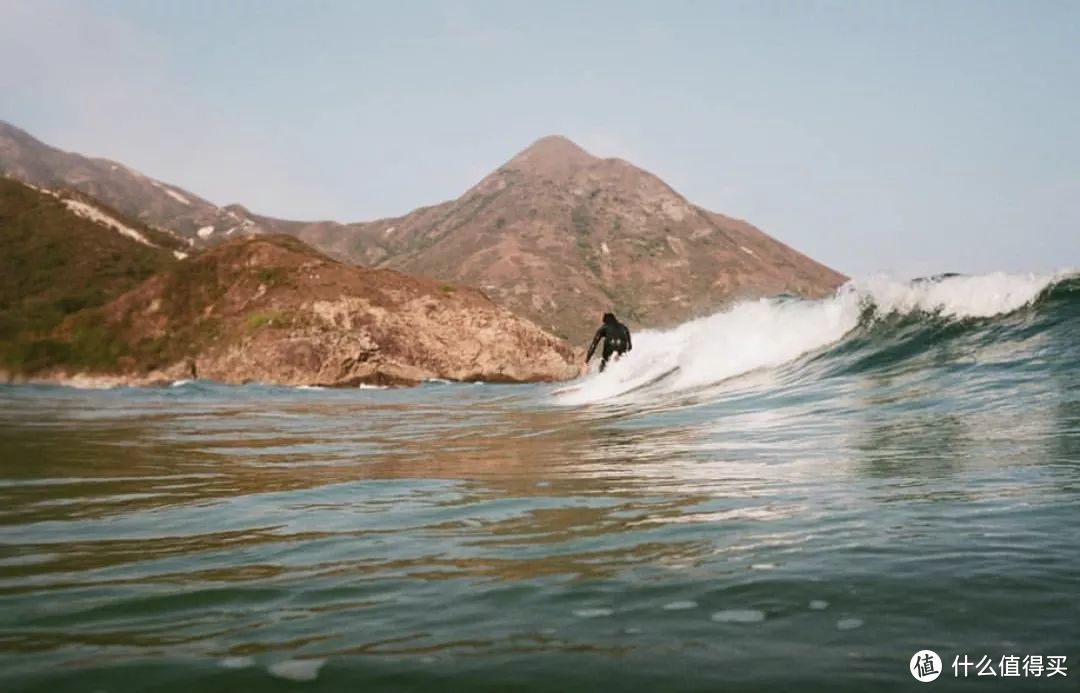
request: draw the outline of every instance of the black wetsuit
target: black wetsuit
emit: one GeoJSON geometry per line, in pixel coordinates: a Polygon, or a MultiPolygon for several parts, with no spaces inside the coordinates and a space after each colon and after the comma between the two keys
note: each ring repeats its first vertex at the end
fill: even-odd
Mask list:
{"type": "Polygon", "coordinates": [[[603,338],[602,357],[599,371],[603,372],[609,360],[613,354],[622,354],[631,350],[632,346],[630,333],[627,327],[621,323],[611,314],[605,314],[604,323],[598,330],[591,344],[586,357],[586,363],[590,360],[599,342],[603,338]]]}

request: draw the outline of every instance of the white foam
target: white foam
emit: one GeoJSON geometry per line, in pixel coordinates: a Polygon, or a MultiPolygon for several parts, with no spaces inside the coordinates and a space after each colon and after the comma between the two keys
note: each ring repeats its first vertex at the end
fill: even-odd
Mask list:
{"type": "Polygon", "coordinates": [[[76,374],[67,378],[63,379],[62,384],[68,387],[78,389],[95,390],[119,388],[125,386],[125,382],[120,376],[95,376],[84,374],[76,374]]]}
{"type": "Polygon", "coordinates": [[[847,283],[831,297],[815,301],[761,299],[739,303],[725,311],[690,321],[666,331],[646,330],[633,334],[634,350],[610,364],[605,373],[594,373],[553,397],[558,404],[577,405],[607,400],[649,384],[649,392],[682,390],[711,384],[755,370],[777,367],[806,353],[836,342],[856,327],[864,308],[872,302],[881,314],[921,311],[936,312],[952,318],[985,317],[1011,312],[1033,301],[1043,289],[1069,274],[1064,272],[1044,275],[1014,275],[1000,274],[946,278],[938,281],[904,282],[877,277],[847,283]]]}
{"type": "Polygon", "coordinates": [[[994,273],[985,275],[957,276],[935,281],[899,282],[881,276],[873,277],[849,283],[841,290],[871,296],[881,313],[895,312],[908,313],[916,311],[938,312],[946,317],[988,317],[1014,311],[1033,301],[1044,288],[1068,275],[1067,271],[1050,275],[994,273]]]}
{"type": "Polygon", "coordinates": [[[668,611],[687,610],[697,608],[698,605],[695,601],[687,600],[675,601],[663,605],[662,609],[668,611]]]}
{"type": "Polygon", "coordinates": [[[230,656],[222,659],[219,663],[223,668],[232,669],[239,669],[248,668],[254,665],[255,661],[252,657],[244,656],[230,656]]]}
{"type": "Polygon", "coordinates": [[[813,600],[809,602],[809,608],[812,610],[825,610],[828,606],[828,602],[823,600],[813,600]]]}
{"type": "Polygon", "coordinates": [[[613,610],[608,608],[587,608],[576,610],[572,613],[577,617],[585,619],[596,618],[609,616],[613,614],[613,610]]]}
{"type": "Polygon", "coordinates": [[[280,678],[300,682],[312,681],[316,679],[319,671],[325,663],[325,659],[291,659],[274,663],[268,667],[269,673],[280,678]]]}
{"type": "Polygon", "coordinates": [[[856,618],[847,618],[838,620],[835,627],[839,630],[851,630],[860,628],[864,623],[862,619],[856,618]]]}
{"type": "Polygon", "coordinates": [[[716,612],[712,615],[711,619],[716,622],[727,623],[757,623],[765,620],[765,616],[764,612],[754,609],[733,609],[716,612]]]}

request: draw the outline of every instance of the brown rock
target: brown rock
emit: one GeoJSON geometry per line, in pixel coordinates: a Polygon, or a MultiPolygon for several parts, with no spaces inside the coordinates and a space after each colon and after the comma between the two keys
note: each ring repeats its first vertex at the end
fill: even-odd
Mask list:
{"type": "MultiPolygon", "coordinates": [[[[580,354],[558,339],[496,305],[481,292],[388,270],[371,270],[335,262],[288,236],[237,238],[154,277],[79,321],[93,318],[129,352],[121,370],[128,383],[143,384],[165,373],[181,378],[197,376],[227,383],[255,382],[300,385],[410,384],[433,378],[467,381],[512,382],[554,381],[575,378],[581,371],[580,354]]],[[[74,319],[66,327],[74,330],[74,319]]]]}

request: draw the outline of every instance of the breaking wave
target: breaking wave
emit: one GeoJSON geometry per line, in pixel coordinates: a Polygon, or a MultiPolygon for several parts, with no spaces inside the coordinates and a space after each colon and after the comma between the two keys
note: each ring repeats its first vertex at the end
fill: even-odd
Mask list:
{"type": "Polygon", "coordinates": [[[744,302],[716,314],[690,321],[666,331],[645,330],[634,335],[634,350],[601,373],[594,372],[569,386],[554,390],[553,399],[558,404],[575,405],[684,392],[716,385],[747,374],[767,374],[784,365],[800,369],[804,377],[821,377],[886,366],[922,353],[941,341],[963,337],[988,343],[1010,340],[1012,332],[1030,333],[1052,327],[1080,309],[1080,275],[1072,271],[1045,275],[1016,275],[999,273],[976,276],[947,276],[904,282],[878,277],[849,282],[829,298],[813,301],[776,298],[744,302]]]}

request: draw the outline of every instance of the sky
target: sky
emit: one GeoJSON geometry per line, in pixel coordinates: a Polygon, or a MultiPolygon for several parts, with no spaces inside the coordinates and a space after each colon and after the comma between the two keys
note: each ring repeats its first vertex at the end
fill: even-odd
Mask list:
{"type": "Polygon", "coordinates": [[[222,204],[238,202],[259,213],[288,218],[360,221],[395,215],[455,197],[542,135],[563,134],[596,155],[621,157],[656,174],[695,204],[742,219],[845,274],[916,276],[940,272],[1041,271],[1080,266],[1080,1],[700,1],[640,2],[591,0],[538,2],[255,0],[0,0],[0,118],[61,149],[110,158],[222,204]]]}

